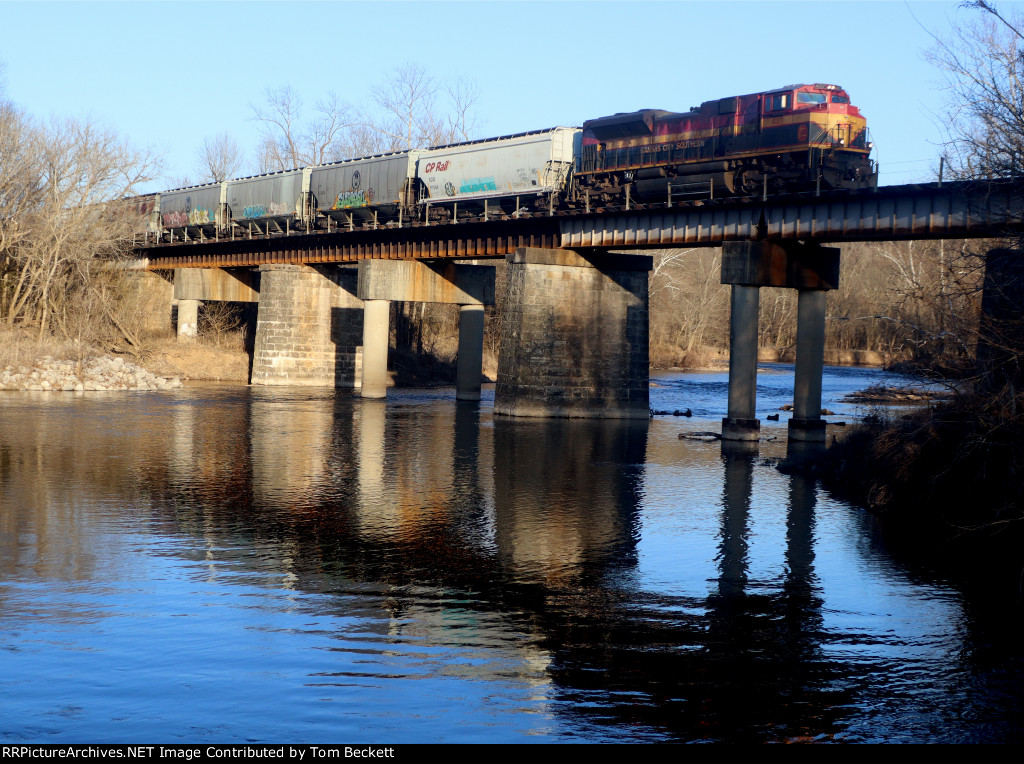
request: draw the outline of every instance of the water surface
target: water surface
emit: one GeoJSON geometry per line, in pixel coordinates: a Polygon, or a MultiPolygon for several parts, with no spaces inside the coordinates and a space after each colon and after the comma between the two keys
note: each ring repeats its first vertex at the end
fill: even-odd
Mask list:
{"type": "MultiPolygon", "coordinates": [[[[392,390],[386,403],[323,390],[199,386],[163,393],[0,394],[0,738],[4,742],[410,742],[869,741],[1020,742],[1022,672],[1016,611],[974,601],[942,576],[894,558],[863,511],[832,498],[811,481],[777,472],[773,463],[785,453],[785,421],[762,423],[764,439],[755,454],[731,452],[716,441],[679,440],[680,432],[717,429],[725,408],[725,373],[669,373],[655,376],[650,400],[654,409],[693,409],[694,418],[658,417],[649,422],[528,421],[492,417],[492,390],[479,406],[455,403],[453,390],[392,390]]],[[[840,396],[880,380],[879,371],[829,368],[824,381],[825,406],[849,422],[861,412],[840,396]]],[[[792,400],[792,367],[768,364],[758,376],[759,417],[792,400]]]]}

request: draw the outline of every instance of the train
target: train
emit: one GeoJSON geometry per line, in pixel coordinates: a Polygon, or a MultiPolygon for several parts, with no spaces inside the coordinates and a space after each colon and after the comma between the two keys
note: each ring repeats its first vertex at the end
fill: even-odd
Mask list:
{"type": "Polygon", "coordinates": [[[161,243],[310,232],[467,222],[679,204],[825,190],[865,188],[878,184],[866,120],[841,86],[817,82],[706,101],[684,113],[647,109],[586,120],[581,127],[557,127],[421,149],[405,150],[161,192],[138,201],[138,209],[146,221],[146,229],[161,243]]]}

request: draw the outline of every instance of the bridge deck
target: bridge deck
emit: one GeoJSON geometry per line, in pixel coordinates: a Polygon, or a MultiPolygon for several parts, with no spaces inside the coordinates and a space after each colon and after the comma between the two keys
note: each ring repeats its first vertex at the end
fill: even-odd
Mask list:
{"type": "Polygon", "coordinates": [[[993,181],[910,185],[761,199],[719,200],[681,206],[566,213],[548,217],[470,223],[301,234],[152,246],[139,249],[151,269],[190,267],[232,267],[276,263],[333,263],[372,259],[475,259],[501,257],[520,247],[563,248],[659,248],[685,246],[716,246],[728,241],[768,238],[837,242],[939,238],[982,238],[1006,236],[1024,231],[1024,181],[993,181]]]}

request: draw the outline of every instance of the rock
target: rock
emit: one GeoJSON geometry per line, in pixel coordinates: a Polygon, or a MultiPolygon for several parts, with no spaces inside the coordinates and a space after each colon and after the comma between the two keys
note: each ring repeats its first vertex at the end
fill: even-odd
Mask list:
{"type": "Polygon", "coordinates": [[[47,356],[38,360],[32,368],[9,366],[0,371],[0,389],[14,390],[69,391],[102,390],[147,390],[168,389],[182,386],[179,378],[166,379],[157,377],[145,369],[121,358],[99,357],[82,361],[60,360],[47,356]]]}

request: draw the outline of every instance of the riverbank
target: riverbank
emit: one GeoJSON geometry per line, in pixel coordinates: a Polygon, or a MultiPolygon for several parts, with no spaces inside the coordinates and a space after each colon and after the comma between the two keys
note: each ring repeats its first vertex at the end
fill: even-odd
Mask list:
{"type": "Polygon", "coordinates": [[[248,382],[249,355],[235,343],[180,342],[174,337],[151,339],[131,354],[93,344],[45,337],[40,341],[34,332],[5,327],[0,330],[0,390],[45,390],[70,391],[134,389],[151,390],[178,387],[183,380],[248,382]]]}
{"type": "MultiPolygon", "coordinates": [[[[676,370],[697,371],[716,370],[729,367],[729,354],[727,349],[704,346],[691,351],[670,352],[663,348],[651,348],[650,359],[650,367],[652,371],[676,370]]],[[[857,366],[887,368],[899,361],[894,354],[873,350],[835,349],[825,349],[824,364],[828,366],[857,366]]],[[[758,350],[758,363],[779,363],[790,364],[795,363],[795,347],[779,349],[761,346],[758,350]]]]}
{"type": "MultiPolygon", "coordinates": [[[[961,573],[995,566],[1018,578],[1024,566],[1024,480],[1024,417],[995,399],[978,396],[962,396],[924,410],[866,421],[835,440],[811,470],[835,497],[864,507],[879,519],[887,534],[896,539],[913,539],[913,546],[940,556],[941,567],[961,573]]],[[[1019,589],[1016,579],[1008,583],[1019,589]]]]}

